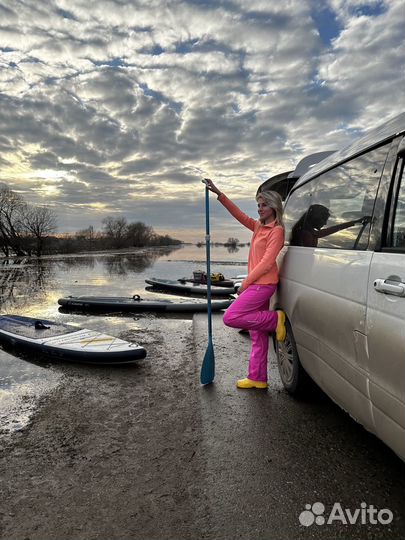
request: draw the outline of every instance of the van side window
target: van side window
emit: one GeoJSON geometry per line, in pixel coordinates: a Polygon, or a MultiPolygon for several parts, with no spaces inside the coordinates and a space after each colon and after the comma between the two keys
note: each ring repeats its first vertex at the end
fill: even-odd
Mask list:
{"type": "Polygon", "coordinates": [[[392,246],[394,248],[398,248],[405,251],[405,175],[404,162],[402,162],[402,172],[400,178],[400,182],[396,204],[394,221],[393,225],[392,246]]]}
{"type": "Polygon", "coordinates": [[[301,206],[301,215],[292,228],[291,244],[312,247],[354,250],[352,249],[364,250],[367,246],[377,189],[390,145],[384,145],[322,174],[315,180],[316,187],[311,195],[310,205],[301,206]]]}
{"type": "Polygon", "coordinates": [[[295,229],[294,228],[311,205],[313,188],[315,188],[316,180],[315,180],[303,185],[296,190],[289,199],[284,211],[283,219],[285,227],[285,232],[286,244],[297,245],[302,245],[297,239],[294,233],[295,229]]]}

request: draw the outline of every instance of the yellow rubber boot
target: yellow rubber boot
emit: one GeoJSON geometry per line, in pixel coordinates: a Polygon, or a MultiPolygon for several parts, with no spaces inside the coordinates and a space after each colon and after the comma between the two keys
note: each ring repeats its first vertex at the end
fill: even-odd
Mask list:
{"type": "Polygon", "coordinates": [[[278,320],[276,330],[276,340],[280,342],[284,341],[286,337],[286,330],[285,321],[286,317],[284,312],[280,310],[277,310],[278,318],[278,320]]]}
{"type": "Polygon", "coordinates": [[[253,388],[262,389],[266,389],[268,386],[267,382],[257,381],[252,380],[247,378],[243,379],[238,380],[236,384],[237,388],[249,389],[253,388]]]}

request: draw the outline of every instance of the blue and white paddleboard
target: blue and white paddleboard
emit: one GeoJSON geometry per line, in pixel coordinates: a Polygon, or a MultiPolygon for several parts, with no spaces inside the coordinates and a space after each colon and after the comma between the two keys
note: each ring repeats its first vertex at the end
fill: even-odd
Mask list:
{"type": "Polygon", "coordinates": [[[69,325],[46,320],[14,315],[0,316],[0,340],[13,346],[32,350],[65,360],[72,360],[78,362],[101,364],[117,364],[130,363],[146,357],[146,350],[137,344],[93,330],[79,328],[69,325]]]}

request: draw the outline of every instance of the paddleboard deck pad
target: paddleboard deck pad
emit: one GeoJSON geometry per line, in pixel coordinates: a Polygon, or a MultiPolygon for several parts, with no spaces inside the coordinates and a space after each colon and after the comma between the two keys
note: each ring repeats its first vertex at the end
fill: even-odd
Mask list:
{"type": "MultiPolygon", "coordinates": [[[[138,294],[131,297],[119,297],[71,296],[59,299],[58,304],[64,308],[74,310],[105,311],[138,312],[142,311],[171,313],[192,312],[207,312],[207,302],[202,303],[194,302],[174,302],[170,300],[148,300],[142,299],[138,294]]],[[[211,304],[212,311],[217,311],[228,308],[233,300],[225,300],[223,301],[213,301],[211,304]]]]}
{"type": "MultiPolygon", "coordinates": [[[[183,292],[184,293],[194,295],[200,295],[207,296],[207,285],[197,284],[190,284],[184,283],[174,280],[170,280],[152,277],[145,280],[146,283],[160,290],[167,291],[183,292]]],[[[233,285],[229,287],[211,285],[211,296],[227,296],[235,292],[235,288],[233,285]]]]}
{"type": "Polygon", "coordinates": [[[0,340],[13,346],[33,350],[53,357],[79,362],[101,364],[127,364],[142,359],[146,357],[146,350],[137,344],[93,330],[79,328],[69,325],[42,319],[40,320],[34,318],[14,315],[0,316],[0,340]]]}

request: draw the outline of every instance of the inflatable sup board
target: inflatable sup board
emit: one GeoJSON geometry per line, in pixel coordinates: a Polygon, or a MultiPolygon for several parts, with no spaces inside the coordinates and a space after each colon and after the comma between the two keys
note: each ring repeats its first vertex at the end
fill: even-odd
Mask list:
{"type": "MultiPolygon", "coordinates": [[[[212,281],[212,286],[221,287],[234,287],[234,280],[228,279],[222,279],[224,280],[216,281],[212,281]]],[[[206,285],[206,283],[202,283],[201,280],[191,278],[187,278],[183,277],[185,278],[179,278],[177,281],[183,284],[187,283],[198,284],[202,284],[206,285]]]]}
{"type": "Polygon", "coordinates": [[[4,341],[13,346],[40,352],[61,359],[79,362],[103,364],[126,364],[146,357],[146,350],[138,345],[94,330],[82,329],[69,325],[46,320],[13,315],[0,316],[0,341],[4,341]]]}
{"type": "MultiPolygon", "coordinates": [[[[180,303],[169,300],[148,300],[142,299],[138,294],[131,297],[111,297],[81,296],[76,297],[72,296],[58,299],[58,304],[64,308],[75,310],[88,310],[138,312],[142,311],[171,313],[190,312],[207,312],[207,303],[189,302],[180,303]]],[[[212,311],[217,311],[228,308],[232,300],[218,301],[212,302],[211,307],[212,311]]]]}
{"type": "MultiPolygon", "coordinates": [[[[162,291],[171,291],[195,295],[200,295],[207,296],[207,285],[197,284],[190,284],[184,283],[174,280],[161,279],[152,277],[145,280],[146,283],[162,291]]],[[[211,296],[227,296],[234,293],[235,289],[234,285],[227,287],[212,285],[211,288],[211,296]]]]}

